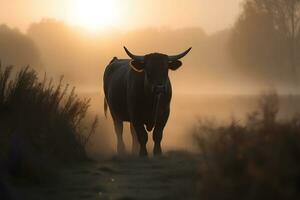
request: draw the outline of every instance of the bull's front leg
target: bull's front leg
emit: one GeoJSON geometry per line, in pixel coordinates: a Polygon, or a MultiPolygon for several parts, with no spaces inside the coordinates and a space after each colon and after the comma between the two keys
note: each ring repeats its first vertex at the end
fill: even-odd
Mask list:
{"type": "Polygon", "coordinates": [[[148,139],[148,134],[146,130],[145,129],[143,124],[137,124],[133,123],[134,128],[136,132],[138,140],[140,145],[140,149],[139,154],[141,156],[146,156],[148,155],[146,146],[148,139]]]}
{"type": "Polygon", "coordinates": [[[153,132],[153,137],[154,145],[153,154],[154,156],[158,156],[162,154],[161,143],[161,142],[163,135],[163,131],[166,124],[168,120],[169,114],[170,112],[168,108],[166,111],[162,113],[161,117],[158,119],[153,132]]]}
{"type": "Polygon", "coordinates": [[[153,155],[158,156],[156,155],[161,155],[162,153],[161,147],[161,143],[163,132],[163,127],[155,127],[154,131],[153,132],[153,138],[154,144],[153,155]]]}

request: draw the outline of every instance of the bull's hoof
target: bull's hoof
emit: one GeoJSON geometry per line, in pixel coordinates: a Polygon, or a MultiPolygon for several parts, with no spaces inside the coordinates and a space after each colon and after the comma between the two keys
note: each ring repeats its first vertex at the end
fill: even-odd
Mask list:
{"type": "Polygon", "coordinates": [[[139,156],[142,157],[147,157],[148,155],[148,153],[146,149],[140,149],[139,156]]]}
{"type": "Polygon", "coordinates": [[[133,145],[132,148],[132,154],[134,155],[138,155],[139,151],[139,146],[137,145],[133,145]]]}
{"type": "Polygon", "coordinates": [[[126,155],[125,145],[123,144],[121,144],[117,146],[117,152],[119,156],[123,156],[126,155]]]}
{"type": "Polygon", "coordinates": [[[162,152],[161,147],[154,147],[153,151],[153,155],[156,156],[161,156],[162,154],[162,152]]]}

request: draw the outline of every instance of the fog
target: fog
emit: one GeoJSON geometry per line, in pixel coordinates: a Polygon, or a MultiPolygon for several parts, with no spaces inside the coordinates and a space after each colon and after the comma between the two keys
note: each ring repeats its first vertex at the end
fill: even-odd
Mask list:
{"type": "Polygon", "coordinates": [[[0,25],[0,60],[3,65],[13,65],[17,67],[21,67],[27,65],[32,65],[35,69],[42,70],[42,63],[39,50],[37,46],[33,40],[16,29],[12,29],[5,25],[0,25]]]}
{"type": "Polygon", "coordinates": [[[160,52],[168,54],[176,54],[191,46],[194,48],[187,58],[184,58],[184,66],[179,71],[171,73],[175,91],[187,93],[213,94],[254,93],[262,88],[275,86],[276,82],[266,84],[265,77],[250,77],[239,67],[235,65],[228,49],[228,43],[231,33],[230,29],[225,30],[212,34],[207,34],[202,28],[196,27],[178,29],[162,28],[148,28],[131,31],[124,31],[112,29],[97,33],[92,34],[79,28],[69,26],[56,20],[49,19],[31,25],[28,30],[26,36],[33,40],[39,49],[42,58],[44,70],[51,75],[57,76],[64,75],[67,81],[75,85],[81,90],[97,90],[102,83],[101,79],[104,68],[114,56],[121,58],[127,58],[122,46],[126,46],[132,51],[138,54],[146,54],[152,52],[160,52]],[[236,85],[242,81],[243,84],[236,85]]]}
{"type": "MultiPolygon", "coordinates": [[[[286,117],[292,111],[297,112],[294,107],[295,99],[287,95],[298,93],[297,86],[298,72],[294,70],[298,65],[299,57],[290,58],[284,38],[277,29],[271,26],[270,19],[263,16],[263,21],[245,3],[243,8],[245,12],[238,17],[235,23],[222,30],[212,33],[198,26],[170,28],[164,28],[152,26],[127,30],[120,28],[110,28],[97,32],[90,32],[78,26],[71,26],[62,21],[49,18],[29,25],[25,33],[10,27],[9,24],[0,26],[0,58],[5,65],[14,65],[18,68],[26,65],[30,65],[39,71],[41,76],[45,72],[57,82],[62,75],[66,83],[76,86],[78,93],[83,97],[92,98],[90,112],[103,118],[103,102],[102,79],[104,69],[113,57],[127,58],[122,46],[128,47],[135,54],[146,54],[154,52],[159,52],[167,54],[177,54],[193,46],[191,53],[183,59],[183,67],[175,72],[170,72],[174,92],[171,110],[171,115],[164,136],[163,145],[170,149],[177,147],[190,150],[190,143],[187,136],[188,129],[201,117],[216,118],[220,121],[225,121],[236,117],[239,118],[254,109],[256,105],[254,95],[271,88],[286,96],[282,97],[283,110],[280,117],[286,117]],[[256,22],[261,22],[264,28],[255,28],[256,22]],[[293,58],[293,66],[288,63],[293,58]],[[270,33],[276,35],[270,38],[270,33]]],[[[115,139],[110,118],[101,120],[101,126],[106,130],[96,136],[91,148],[97,151],[98,145],[106,139],[110,145],[105,151],[113,151],[115,139]]],[[[294,49],[299,49],[299,33],[296,33],[294,49]]],[[[129,148],[130,139],[127,126],[125,136],[129,148]]]]}
{"type": "MultiPolygon", "coordinates": [[[[6,0],[1,1],[0,23],[8,23],[10,26],[17,27],[22,31],[26,32],[29,25],[33,22],[37,22],[44,18],[54,18],[71,24],[78,25],[78,16],[79,12],[91,12],[95,11],[98,13],[108,10],[116,16],[114,22],[106,25],[123,30],[131,30],[149,27],[169,27],[180,28],[194,26],[201,26],[208,32],[212,33],[232,25],[239,14],[241,9],[241,0],[163,0],[146,0],[142,1],[136,0],[115,0],[105,1],[101,0],[97,1],[96,8],[79,10],[76,7],[76,3],[81,1],[87,4],[95,4],[94,0],[54,0],[50,1],[28,0],[16,0],[12,1],[6,0]]],[[[101,14],[96,14],[96,16],[101,16],[101,14]]]]}

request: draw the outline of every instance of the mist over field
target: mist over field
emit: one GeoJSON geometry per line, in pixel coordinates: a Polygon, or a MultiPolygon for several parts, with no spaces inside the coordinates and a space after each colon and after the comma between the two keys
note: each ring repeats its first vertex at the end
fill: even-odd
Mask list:
{"type": "MultiPolygon", "coordinates": [[[[42,4],[37,0],[16,0],[15,5],[6,0],[0,11],[0,175],[4,174],[5,179],[0,179],[0,200],[3,190],[11,194],[10,186],[28,199],[37,199],[45,192],[58,196],[54,199],[79,198],[93,199],[97,196],[102,199],[193,199],[243,199],[245,193],[252,199],[294,199],[299,193],[300,96],[299,92],[300,76],[300,0],[213,0],[185,0],[147,1],[127,0],[100,1],[65,0],[42,4]],[[104,70],[114,57],[121,59],[130,59],[123,49],[124,45],[137,56],[156,52],[171,55],[180,53],[192,47],[191,51],[182,59],[183,66],[175,71],[169,71],[172,87],[171,113],[163,134],[162,145],[164,156],[157,158],[151,154],[154,144],[151,132],[147,144],[150,154],[150,160],[138,159],[132,155],[117,156],[117,141],[111,114],[104,118],[104,101],[103,80],[104,70]],[[33,183],[61,182],[58,188],[37,188],[26,185],[28,180],[33,183]],[[63,181],[57,179],[57,172],[62,173],[63,181]],[[17,13],[15,18],[9,12],[10,8],[17,13]],[[17,177],[16,185],[12,177],[17,177]]],[[[132,141],[129,123],[125,123],[123,135],[127,153],[130,154],[132,141]]],[[[52,199],[50,194],[46,199],[52,199]]]]}
{"type": "MultiPolygon", "coordinates": [[[[135,54],[145,54],[153,52],[160,52],[170,54],[175,54],[191,46],[192,50],[188,57],[183,59],[184,65],[180,70],[170,73],[174,93],[173,98],[171,116],[167,127],[165,145],[174,148],[179,140],[179,146],[190,149],[189,143],[184,140],[186,128],[193,124],[197,117],[214,117],[221,120],[230,119],[236,115],[241,116],[255,108],[255,97],[250,96],[269,89],[275,89],[282,94],[295,93],[295,85],[292,79],[293,75],[289,69],[278,66],[263,67],[245,63],[240,63],[235,60],[232,37],[237,28],[228,27],[227,29],[208,34],[201,27],[179,28],[175,29],[169,28],[147,28],[124,31],[116,29],[108,29],[102,32],[90,33],[81,28],[68,25],[64,22],[52,19],[44,19],[39,22],[30,24],[25,34],[6,25],[0,25],[0,39],[3,43],[0,47],[2,62],[7,65],[11,64],[19,68],[26,65],[30,65],[39,71],[41,78],[44,72],[57,83],[62,75],[65,82],[75,86],[78,92],[84,97],[92,98],[91,111],[103,117],[103,102],[102,79],[104,69],[113,57],[127,58],[122,46],[130,48],[135,54]]],[[[105,120],[111,128],[109,132],[113,131],[111,121],[105,120]]],[[[114,134],[112,133],[110,141],[114,144],[114,134]]],[[[284,101],[294,101],[290,99],[284,101]]]]}
{"type": "Polygon", "coordinates": [[[170,74],[175,92],[195,94],[254,94],[262,90],[275,87],[282,93],[287,93],[293,89],[293,84],[290,79],[291,75],[288,69],[284,69],[283,74],[280,67],[267,71],[256,66],[250,67],[244,66],[237,64],[233,58],[229,43],[232,35],[232,29],[229,28],[215,33],[207,34],[201,27],[182,28],[178,29],[166,28],[148,28],[125,31],[115,29],[107,30],[97,33],[90,33],[82,29],[68,25],[62,22],[51,19],[45,19],[40,22],[31,24],[25,34],[13,29],[6,25],[2,25],[0,34],[1,40],[4,44],[1,45],[2,57],[2,62],[6,64],[14,64],[19,67],[29,64],[46,72],[50,75],[57,77],[64,75],[68,82],[76,85],[78,89],[85,91],[95,91],[101,89],[103,71],[106,66],[114,56],[121,58],[127,58],[122,46],[126,46],[134,52],[138,54],[146,54],[152,52],[160,52],[170,54],[175,54],[191,46],[194,48],[189,57],[184,59],[184,67],[178,72],[173,72],[170,74]],[[27,56],[28,52],[32,52],[31,49],[35,52],[27,56]]]}

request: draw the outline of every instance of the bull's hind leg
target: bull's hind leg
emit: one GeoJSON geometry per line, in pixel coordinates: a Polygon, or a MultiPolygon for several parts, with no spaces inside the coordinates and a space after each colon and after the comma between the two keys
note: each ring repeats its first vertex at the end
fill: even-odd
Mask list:
{"type": "Polygon", "coordinates": [[[119,155],[121,155],[125,154],[125,146],[122,135],[123,135],[123,122],[118,120],[114,120],[114,126],[117,138],[117,151],[119,155]]]}
{"type": "Polygon", "coordinates": [[[130,129],[132,137],[132,153],[134,154],[138,154],[139,146],[137,135],[135,130],[131,122],[130,125],[130,129]]]}

